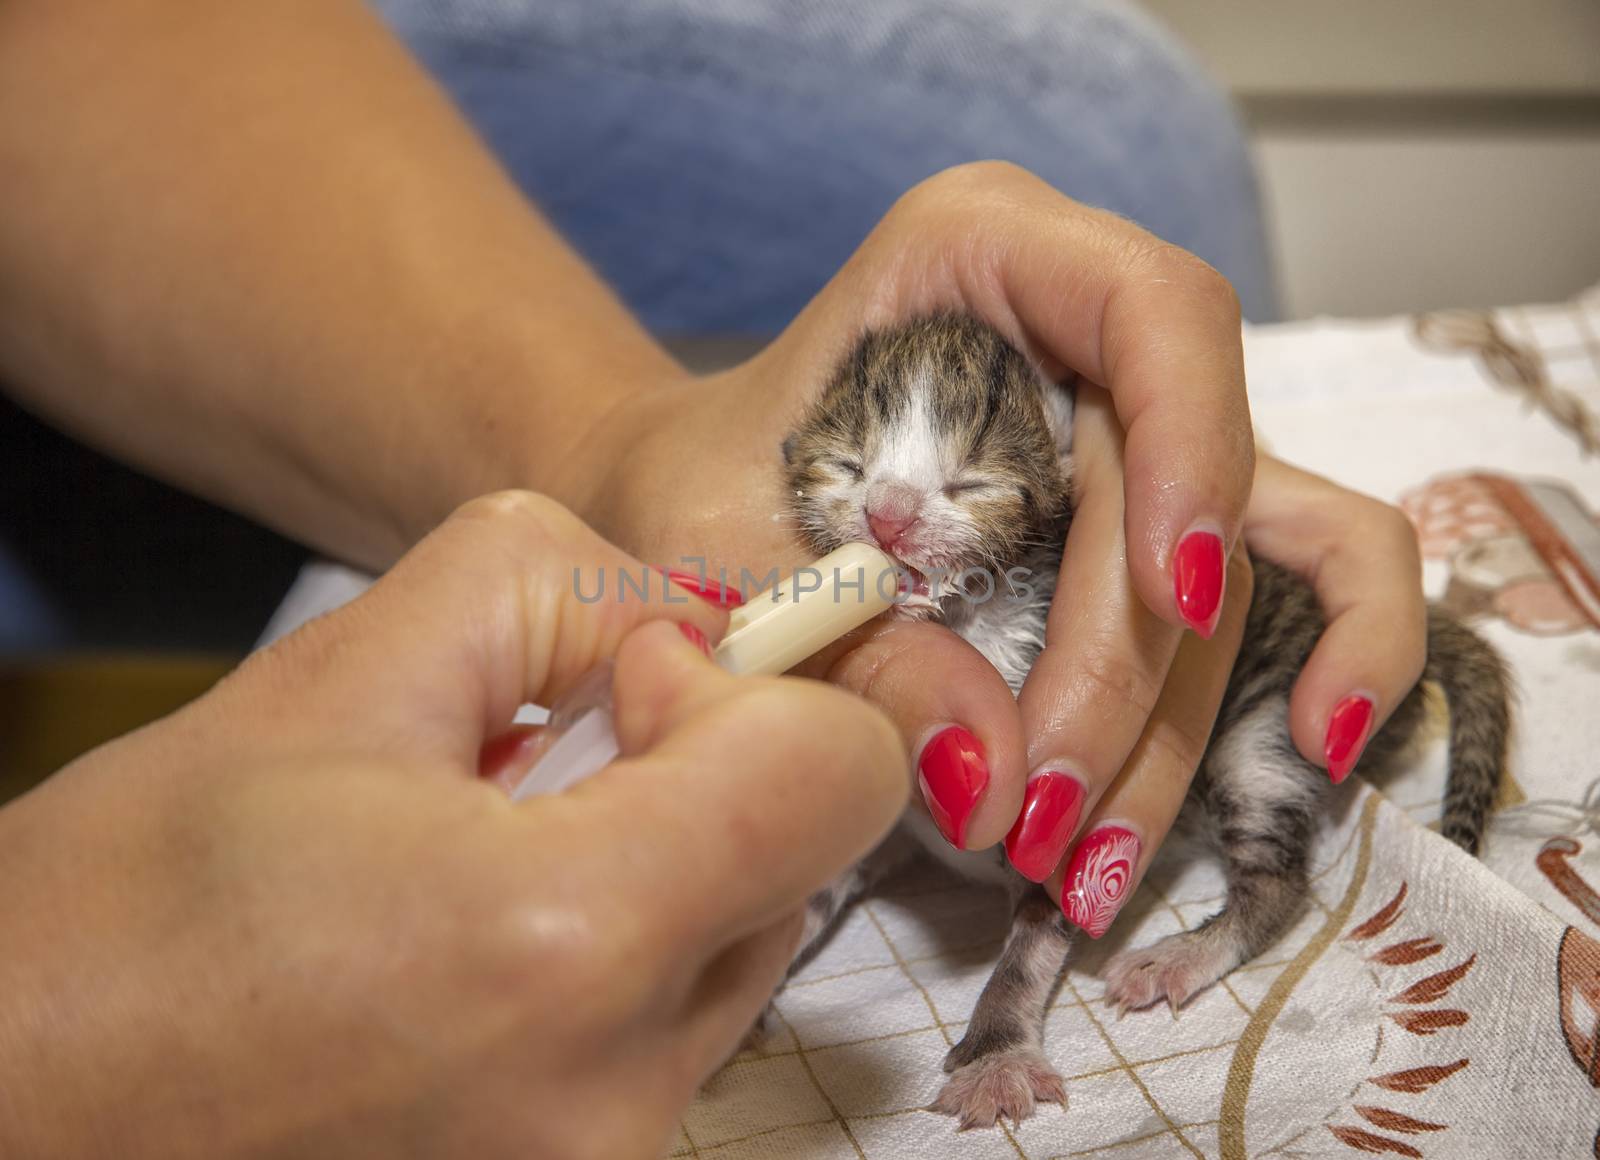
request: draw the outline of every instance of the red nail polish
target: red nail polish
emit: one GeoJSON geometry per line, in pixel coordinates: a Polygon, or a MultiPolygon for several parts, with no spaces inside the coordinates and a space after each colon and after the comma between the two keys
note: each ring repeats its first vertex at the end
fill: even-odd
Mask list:
{"type": "Polygon", "coordinates": [[[1222,539],[1211,532],[1194,531],[1188,534],[1178,544],[1173,561],[1174,592],[1179,611],[1186,622],[1203,638],[1209,639],[1215,628],[1215,621],[1222,599],[1225,563],[1222,539]]]}
{"type": "Polygon", "coordinates": [[[527,753],[538,736],[539,730],[525,726],[514,726],[506,732],[492,738],[481,747],[478,762],[478,777],[488,779],[498,779],[509,770],[522,764],[527,753]]]}
{"type": "Polygon", "coordinates": [[[726,608],[738,607],[744,602],[742,594],[735,588],[725,585],[710,575],[669,569],[657,569],[672,582],[689,590],[708,602],[726,608]]]}
{"type": "Polygon", "coordinates": [[[1049,876],[1059,862],[1076,830],[1085,797],[1085,790],[1078,778],[1057,770],[1046,770],[1031,778],[1027,785],[1022,810],[1005,842],[1008,858],[1016,870],[1031,881],[1041,882],[1049,876]]]}
{"type": "Polygon", "coordinates": [[[703,654],[709,658],[712,654],[712,648],[706,635],[695,626],[686,622],[679,622],[677,626],[680,633],[703,654]]]}
{"type": "Polygon", "coordinates": [[[1132,831],[1122,826],[1108,825],[1093,830],[1079,842],[1073,852],[1063,887],[1062,907],[1065,917],[1095,939],[1101,937],[1109,927],[1131,891],[1141,851],[1141,841],[1132,831]]]}
{"type": "Polygon", "coordinates": [[[1351,695],[1340,701],[1331,714],[1326,735],[1324,753],[1330,777],[1334,785],[1342,783],[1354,767],[1365,745],[1372,722],[1374,708],[1371,699],[1361,695],[1351,695]]]}
{"type": "Polygon", "coordinates": [[[928,807],[942,834],[956,849],[964,848],[965,826],[975,805],[988,784],[989,774],[981,742],[970,732],[958,726],[950,726],[934,736],[924,749],[918,763],[919,783],[928,807]]]}

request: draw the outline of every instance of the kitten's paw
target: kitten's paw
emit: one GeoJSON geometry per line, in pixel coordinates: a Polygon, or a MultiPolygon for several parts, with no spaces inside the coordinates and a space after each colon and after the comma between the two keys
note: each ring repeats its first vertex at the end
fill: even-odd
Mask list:
{"type": "Polygon", "coordinates": [[[1166,937],[1150,947],[1122,952],[1109,961],[1104,973],[1106,1005],[1118,1008],[1119,1017],[1130,1010],[1140,1010],[1165,999],[1176,1018],[1180,1008],[1192,997],[1221,978],[1237,965],[1237,958],[1224,940],[1208,937],[1205,932],[1186,932],[1166,937]]]}
{"type": "Polygon", "coordinates": [[[971,1033],[970,1028],[968,1033],[947,1052],[942,1064],[942,1069],[947,1075],[987,1055],[994,1055],[1009,1048],[1005,1042],[996,1042],[993,1038],[971,1033]]]}
{"type": "Polygon", "coordinates": [[[1067,1095],[1063,1080],[1038,1049],[1030,1047],[1019,1047],[983,1056],[956,1069],[929,1109],[953,1116],[959,1120],[958,1130],[993,1126],[1001,1117],[1018,1122],[1032,1115],[1038,1102],[1056,1102],[1066,1106],[1067,1095]]]}

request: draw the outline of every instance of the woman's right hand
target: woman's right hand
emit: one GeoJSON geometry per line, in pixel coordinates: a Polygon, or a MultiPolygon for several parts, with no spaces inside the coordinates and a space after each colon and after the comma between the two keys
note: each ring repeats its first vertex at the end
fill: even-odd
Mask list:
{"type": "Polygon", "coordinates": [[[591,571],[641,567],[547,499],[512,493],[470,503],[422,542],[364,597],[284,638],[177,715],[93,752],[0,813],[0,930],[0,1153],[9,1156],[303,1156],[642,1157],[660,1154],[700,1081],[736,1048],[789,964],[806,896],[880,839],[906,800],[905,755],[888,721],[856,699],[817,682],[731,677],[709,662],[675,620],[716,638],[723,614],[692,597],[583,604],[573,596],[574,566],[591,571]],[[566,794],[516,803],[477,774],[480,750],[524,700],[556,697],[600,659],[614,655],[620,760],[566,794]]]}

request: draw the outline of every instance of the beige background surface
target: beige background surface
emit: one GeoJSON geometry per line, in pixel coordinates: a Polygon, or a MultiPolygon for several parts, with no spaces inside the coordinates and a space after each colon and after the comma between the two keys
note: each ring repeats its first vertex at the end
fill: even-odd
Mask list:
{"type": "Polygon", "coordinates": [[[1144,6],[1180,35],[1235,95],[1253,129],[1272,225],[1288,317],[1371,316],[1402,311],[1563,299],[1600,276],[1600,3],[1589,0],[1433,0],[1325,2],[1310,0],[1141,0],[1144,6]]]}

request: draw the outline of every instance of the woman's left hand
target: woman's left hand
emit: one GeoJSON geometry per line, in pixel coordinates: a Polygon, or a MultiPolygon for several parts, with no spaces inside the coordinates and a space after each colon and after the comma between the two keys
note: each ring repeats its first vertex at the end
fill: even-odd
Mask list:
{"type": "MultiPolygon", "coordinates": [[[[1076,507],[1046,647],[1018,703],[993,667],[969,644],[933,623],[890,622],[814,661],[806,670],[866,695],[896,722],[918,768],[924,795],[952,845],[971,850],[993,845],[1011,832],[1041,775],[1068,770],[1095,794],[1109,787],[1145,735],[1167,736],[1162,691],[1186,626],[1211,636],[1224,612],[1224,561],[1238,538],[1251,479],[1253,444],[1245,401],[1237,301],[1226,281],[1202,262],[1113,215],[1074,202],[1014,166],[985,163],[946,171],[915,188],[897,203],[842,270],[767,350],[729,373],[641,390],[596,428],[599,445],[584,458],[603,467],[599,481],[570,497],[584,517],[609,538],[654,563],[759,575],[804,564],[805,551],[783,512],[779,445],[863,329],[946,309],[969,312],[995,325],[1057,379],[1072,371],[1103,388],[1104,424],[1080,423],[1076,507]]],[[[1072,834],[1059,818],[1020,861],[1049,871],[1072,834]]],[[[1207,653],[1224,674],[1233,656],[1226,631],[1207,653]]],[[[1217,701],[1213,695],[1198,727],[1185,726],[1203,739],[1217,701]]],[[[1157,796],[1181,801],[1182,785],[1162,783],[1157,796]]]]}

